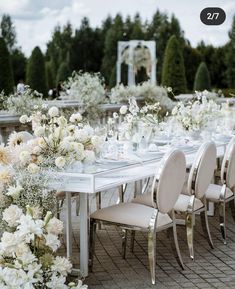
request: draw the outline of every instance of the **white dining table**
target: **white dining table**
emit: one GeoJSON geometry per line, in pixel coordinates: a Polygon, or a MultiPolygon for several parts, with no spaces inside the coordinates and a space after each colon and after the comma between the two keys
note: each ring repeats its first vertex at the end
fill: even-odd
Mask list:
{"type": "MultiPolygon", "coordinates": [[[[80,267],[79,272],[82,277],[88,276],[89,258],[89,247],[88,243],[89,239],[89,217],[88,200],[91,195],[127,184],[137,182],[141,183],[141,180],[153,177],[164,154],[163,150],[155,152],[146,152],[141,155],[138,155],[138,158],[134,160],[124,160],[117,162],[113,161],[107,162],[98,162],[82,171],[78,172],[75,168],[60,172],[57,173],[57,181],[51,185],[54,189],[66,192],[66,232],[67,256],[69,259],[72,255],[72,228],[71,205],[71,200],[72,194],[77,193],[79,194],[80,207],[80,217],[79,221],[80,225],[80,267]]],[[[188,169],[192,165],[194,158],[199,146],[193,146],[185,151],[182,149],[185,153],[187,165],[188,169]]],[[[217,157],[222,157],[224,154],[227,142],[220,141],[216,143],[217,149],[217,157]]]]}

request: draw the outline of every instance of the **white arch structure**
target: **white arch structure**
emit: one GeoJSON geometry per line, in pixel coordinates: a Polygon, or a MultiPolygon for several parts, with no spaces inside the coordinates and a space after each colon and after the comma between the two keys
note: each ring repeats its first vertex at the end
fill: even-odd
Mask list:
{"type": "Polygon", "coordinates": [[[129,40],[131,41],[118,41],[118,48],[117,63],[116,67],[117,71],[116,76],[116,82],[118,85],[121,81],[121,65],[123,61],[122,59],[122,55],[125,50],[128,49],[129,60],[128,63],[128,85],[133,85],[135,84],[135,80],[134,61],[134,52],[137,47],[141,45],[148,48],[150,53],[151,59],[151,65],[150,80],[152,84],[156,84],[156,45],[155,41],[133,40],[129,40]]]}

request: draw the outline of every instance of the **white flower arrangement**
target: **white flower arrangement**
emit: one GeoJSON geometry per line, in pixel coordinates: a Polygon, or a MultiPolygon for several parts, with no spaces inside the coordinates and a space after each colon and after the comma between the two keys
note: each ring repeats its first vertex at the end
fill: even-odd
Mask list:
{"type": "Polygon", "coordinates": [[[63,225],[61,221],[52,216],[52,212],[47,212],[44,218],[36,218],[34,215],[34,208],[28,206],[25,215],[21,209],[14,205],[12,205],[3,212],[4,220],[7,224],[9,229],[3,233],[0,244],[0,252],[1,256],[0,265],[0,288],[5,289],[42,289],[65,289],[69,288],[76,289],[85,289],[88,287],[79,280],[78,284],[72,283],[66,284],[66,278],[71,271],[72,265],[67,258],[56,256],[54,255],[60,245],[59,237],[63,229],[63,225]]]}
{"type": "Polygon", "coordinates": [[[4,103],[4,108],[9,111],[16,114],[25,115],[29,112],[34,110],[41,109],[43,105],[42,94],[36,91],[31,89],[29,86],[25,86],[25,90],[23,93],[19,94],[16,93],[9,96],[7,98],[4,103]]]}
{"type": "Polygon", "coordinates": [[[81,113],[87,115],[93,119],[97,115],[98,109],[98,105],[105,102],[105,91],[103,83],[103,79],[102,79],[100,74],[96,73],[92,74],[87,72],[83,73],[82,72],[76,73],[78,72],[73,72],[72,76],[63,84],[64,92],[62,92],[61,97],[64,99],[76,100],[80,103],[80,107],[81,113]]]}
{"type": "Polygon", "coordinates": [[[185,104],[182,102],[180,102],[173,108],[172,113],[173,118],[179,123],[180,123],[182,127],[186,130],[191,131],[198,131],[206,127],[207,124],[214,118],[218,117],[220,114],[220,106],[216,104],[213,100],[209,100],[204,96],[202,96],[201,99],[185,104]]]}
{"type": "Polygon", "coordinates": [[[166,88],[154,85],[150,81],[146,81],[141,84],[130,86],[125,86],[122,84],[120,84],[111,89],[111,92],[110,99],[112,103],[119,103],[123,102],[127,103],[130,98],[133,97],[144,98],[145,101],[150,103],[154,103],[159,102],[161,106],[164,110],[170,110],[173,108],[174,104],[172,100],[168,97],[166,88]]]}

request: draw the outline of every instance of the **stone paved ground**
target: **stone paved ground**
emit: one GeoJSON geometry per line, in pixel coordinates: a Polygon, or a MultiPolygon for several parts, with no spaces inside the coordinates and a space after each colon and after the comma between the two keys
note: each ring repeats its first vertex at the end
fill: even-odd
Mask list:
{"type": "MultiPolygon", "coordinates": [[[[181,270],[176,261],[171,250],[170,241],[167,237],[165,232],[162,232],[157,235],[157,259],[156,276],[157,280],[155,285],[151,285],[147,254],[147,238],[146,234],[138,233],[136,235],[135,249],[133,255],[128,248],[126,261],[121,258],[121,241],[120,230],[113,226],[107,226],[97,231],[94,265],[93,271],[84,282],[89,285],[89,289],[139,289],[156,288],[161,289],[170,288],[174,289],[181,288],[217,288],[221,289],[230,288],[235,288],[235,225],[231,217],[231,212],[227,210],[228,245],[222,244],[219,228],[218,217],[209,217],[209,221],[213,240],[215,246],[214,250],[210,249],[201,229],[199,215],[196,219],[195,234],[195,260],[193,263],[189,257],[186,241],[185,228],[182,226],[178,226],[178,232],[179,242],[183,259],[186,267],[184,271],[181,270]]],[[[79,237],[78,218],[74,213],[73,220],[73,230],[74,234],[73,251],[73,262],[79,267],[79,259],[78,251],[79,247],[79,237]]],[[[111,192],[104,194],[102,199],[104,207],[115,202],[117,198],[117,192],[111,192]]],[[[95,200],[91,200],[91,208],[94,209],[95,200]]],[[[131,194],[128,194],[127,199],[131,198],[131,194]]]]}

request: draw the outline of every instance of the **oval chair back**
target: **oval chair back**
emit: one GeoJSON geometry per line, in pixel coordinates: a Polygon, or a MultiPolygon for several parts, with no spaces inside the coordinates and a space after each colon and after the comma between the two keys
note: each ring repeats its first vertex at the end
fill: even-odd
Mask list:
{"type": "Polygon", "coordinates": [[[231,189],[235,186],[235,140],[233,137],[227,146],[224,157],[222,162],[221,171],[221,178],[222,184],[226,184],[227,187],[231,189]]]}
{"type": "Polygon", "coordinates": [[[214,172],[216,168],[216,158],[217,154],[216,149],[214,142],[207,142],[202,144],[197,153],[189,174],[188,183],[188,193],[191,195],[195,194],[196,198],[201,199],[203,198],[208,187],[211,182],[214,172]]]}
{"type": "Polygon", "coordinates": [[[172,150],[164,156],[160,164],[160,166],[156,174],[153,182],[152,189],[151,193],[154,206],[158,208],[161,213],[167,213],[173,209],[176,202],[182,190],[185,179],[186,169],[186,162],[184,153],[178,150],[172,150]]]}

